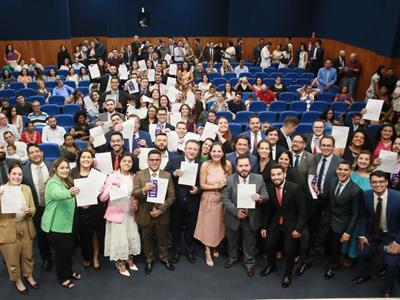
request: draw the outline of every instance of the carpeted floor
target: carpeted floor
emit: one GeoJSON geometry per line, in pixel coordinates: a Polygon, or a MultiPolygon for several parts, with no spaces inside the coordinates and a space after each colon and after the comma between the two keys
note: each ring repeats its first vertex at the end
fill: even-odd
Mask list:
{"type": "MultiPolygon", "coordinates": [[[[323,279],[324,267],[324,261],[320,260],[301,277],[293,276],[292,285],[287,289],[282,289],[280,285],[283,273],[283,264],[279,266],[278,271],[266,277],[259,277],[258,272],[263,268],[265,263],[260,256],[257,261],[257,275],[251,279],[245,274],[244,269],[239,262],[230,269],[223,269],[224,257],[215,260],[215,267],[209,268],[205,263],[203,255],[199,249],[197,253],[197,262],[193,265],[188,263],[184,256],[176,266],[176,270],[171,272],[158,262],[154,266],[153,272],[149,275],[144,274],[143,258],[141,256],[136,259],[140,272],[131,272],[131,278],[126,278],[118,274],[112,263],[104,261],[101,270],[97,272],[92,269],[84,270],[81,266],[81,259],[78,250],[75,256],[75,270],[83,274],[83,279],[77,282],[77,287],[71,290],[65,289],[57,283],[54,269],[50,272],[41,271],[39,260],[35,270],[35,277],[40,283],[40,290],[29,290],[29,299],[51,300],[74,299],[94,299],[99,300],[108,299],[222,299],[277,298],[325,298],[380,297],[384,279],[375,277],[370,281],[358,286],[352,285],[351,280],[357,273],[357,268],[346,269],[342,268],[338,270],[334,279],[327,281],[323,279]]],[[[14,286],[8,279],[8,275],[3,264],[0,264],[0,299],[22,299],[27,297],[17,293],[14,286]]],[[[400,297],[400,286],[396,286],[394,297],[400,297]]]]}

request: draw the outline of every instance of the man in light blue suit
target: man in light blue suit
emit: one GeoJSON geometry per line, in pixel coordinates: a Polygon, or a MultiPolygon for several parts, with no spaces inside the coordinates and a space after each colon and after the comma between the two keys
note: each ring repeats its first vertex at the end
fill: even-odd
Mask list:
{"type": "Polygon", "coordinates": [[[332,63],[331,60],[327,60],[325,63],[324,67],[319,69],[316,80],[317,87],[321,90],[321,92],[329,91],[330,88],[336,83],[337,79],[337,73],[336,69],[332,67],[332,63]]]}
{"type": "Polygon", "coordinates": [[[250,159],[251,163],[252,170],[253,174],[258,172],[257,160],[256,156],[249,154],[250,144],[250,139],[247,135],[243,134],[237,137],[235,143],[235,152],[230,153],[226,154],[226,160],[230,160],[232,167],[232,173],[236,173],[236,158],[241,155],[248,155],[250,159]]]}

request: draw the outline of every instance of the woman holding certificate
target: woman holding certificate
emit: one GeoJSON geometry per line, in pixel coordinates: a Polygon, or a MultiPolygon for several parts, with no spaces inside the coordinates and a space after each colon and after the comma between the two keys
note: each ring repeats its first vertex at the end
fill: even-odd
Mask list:
{"type": "Polygon", "coordinates": [[[224,218],[224,209],[221,197],[221,190],[226,184],[226,177],[232,173],[232,167],[229,161],[225,160],[225,155],[221,143],[215,142],[211,147],[209,155],[209,160],[203,163],[200,170],[200,187],[203,192],[201,196],[197,222],[195,230],[194,237],[200,241],[205,245],[206,264],[211,267],[215,266],[212,257],[213,255],[216,259],[219,255],[217,247],[224,237],[225,233],[224,218]]]}
{"type": "Polygon", "coordinates": [[[21,272],[29,286],[35,289],[40,287],[32,275],[34,263],[33,253],[32,249],[33,239],[36,234],[32,218],[36,210],[35,207],[32,194],[30,189],[27,185],[21,184],[23,176],[22,167],[18,164],[14,164],[9,167],[8,183],[4,185],[0,188],[1,209],[0,218],[0,252],[3,257],[11,281],[15,282],[16,288],[19,293],[26,295],[28,292],[21,278],[21,272]],[[6,206],[6,202],[20,202],[20,209],[13,213],[6,206]],[[14,191],[16,190],[19,194],[20,198],[16,199],[14,191]],[[10,189],[14,190],[12,194],[8,192],[10,189]]]}
{"type": "Polygon", "coordinates": [[[134,175],[132,174],[133,164],[133,156],[129,153],[124,153],[121,157],[119,170],[113,173],[107,178],[103,193],[101,194],[100,199],[102,202],[108,201],[108,207],[104,217],[107,221],[106,225],[105,242],[105,248],[104,255],[109,256],[111,261],[116,261],[116,267],[120,274],[124,276],[131,276],[125,266],[134,271],[138,271],[133,259],[134,255],[140,254],[141,249],[140,238],[137,224],[135,220],[134,213],[137,209],[138,204],[136,200],[131,197],[133,187],[134,175]]]}
{"type": "Polygon", "coordinates": [[[68,160],[63,157],[59,157],[53,164],[45,189],[45,207],[41,222],[41,227],[44,232],[48,233],[49,242],[55,253],[55,263],[57,276],[60,283],[63,287],[70,289],[75,287],[73,280],[77,280],[81,279],[81,275],[72,271],[72,257],[74,246],[75,210],[76,206],[75,201],[75,196],[79,193],[79,189],[73,186],[73,182],[70,176],[70,168],[68,160]]]}
{"type": "MultiPolygon", "coordinates": [[[[91,264],[96,271],[100,268],[99,255],[99,244],[98,240],[95,236],[96,228],[105,224],[97,217],[99,209],[98,205],[92,205],[88,206],[77,207],[78,226],[77,226],[83,260],[83,267],[88,268],[91,264]]],[[[80,152],[77,159],[77,166],[71,170],[71,177],[74,179],[88,178],[94,163],[94,155],[92,151],[88,149],[85,149],[80,152]]]]}

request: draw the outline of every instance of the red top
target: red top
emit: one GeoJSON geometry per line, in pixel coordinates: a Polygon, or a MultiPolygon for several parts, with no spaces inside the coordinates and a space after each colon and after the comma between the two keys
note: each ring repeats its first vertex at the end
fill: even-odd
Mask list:
{"type": "Polygon", "coordinates": [[[34,136],[28,136],[27,131],[23,131],[21,135],[21,139],[20,140],[25,143],[28,144],[30,143],[39,144],[41,143],[41,135],[39,131],[34,131],[34,136]]]}
{"type": "Polygon", "coordinates": [[[266,102],[267,105],[270,105],[272,101],[276,100],[276,96],[273,92],[269,90],[263,91],[262,92],[261,90],[257,92],[256,95],[259,100],[266,102]]]}

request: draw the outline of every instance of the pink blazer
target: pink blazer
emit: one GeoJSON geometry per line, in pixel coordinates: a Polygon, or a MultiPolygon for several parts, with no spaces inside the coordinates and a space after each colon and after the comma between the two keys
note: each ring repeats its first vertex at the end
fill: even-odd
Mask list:
{"type": "MultiPolygon", "coordinates": [[[[107,220],[114,223],[123,223],[125,209],[125,205],[112,205],[111,206],[109,202],[104,218],[107,220]]],[[[122,184],[122,177],[121,172],[117,171],[109,175],[107,179],[105,184],[105,188],[103,192],[100,196],[100,201],[105,202],[109,200],[110,194],[109,196],[110,187],[115,184],[122,184]]],[[[137,210],[138,204],[137,200],[132,197],[131,196],[130,203],[131,215],[134,216],[134,212],[137,210]]],[[[132,182],[134,179],[134,175],[131,175],[132,182]]]]}

